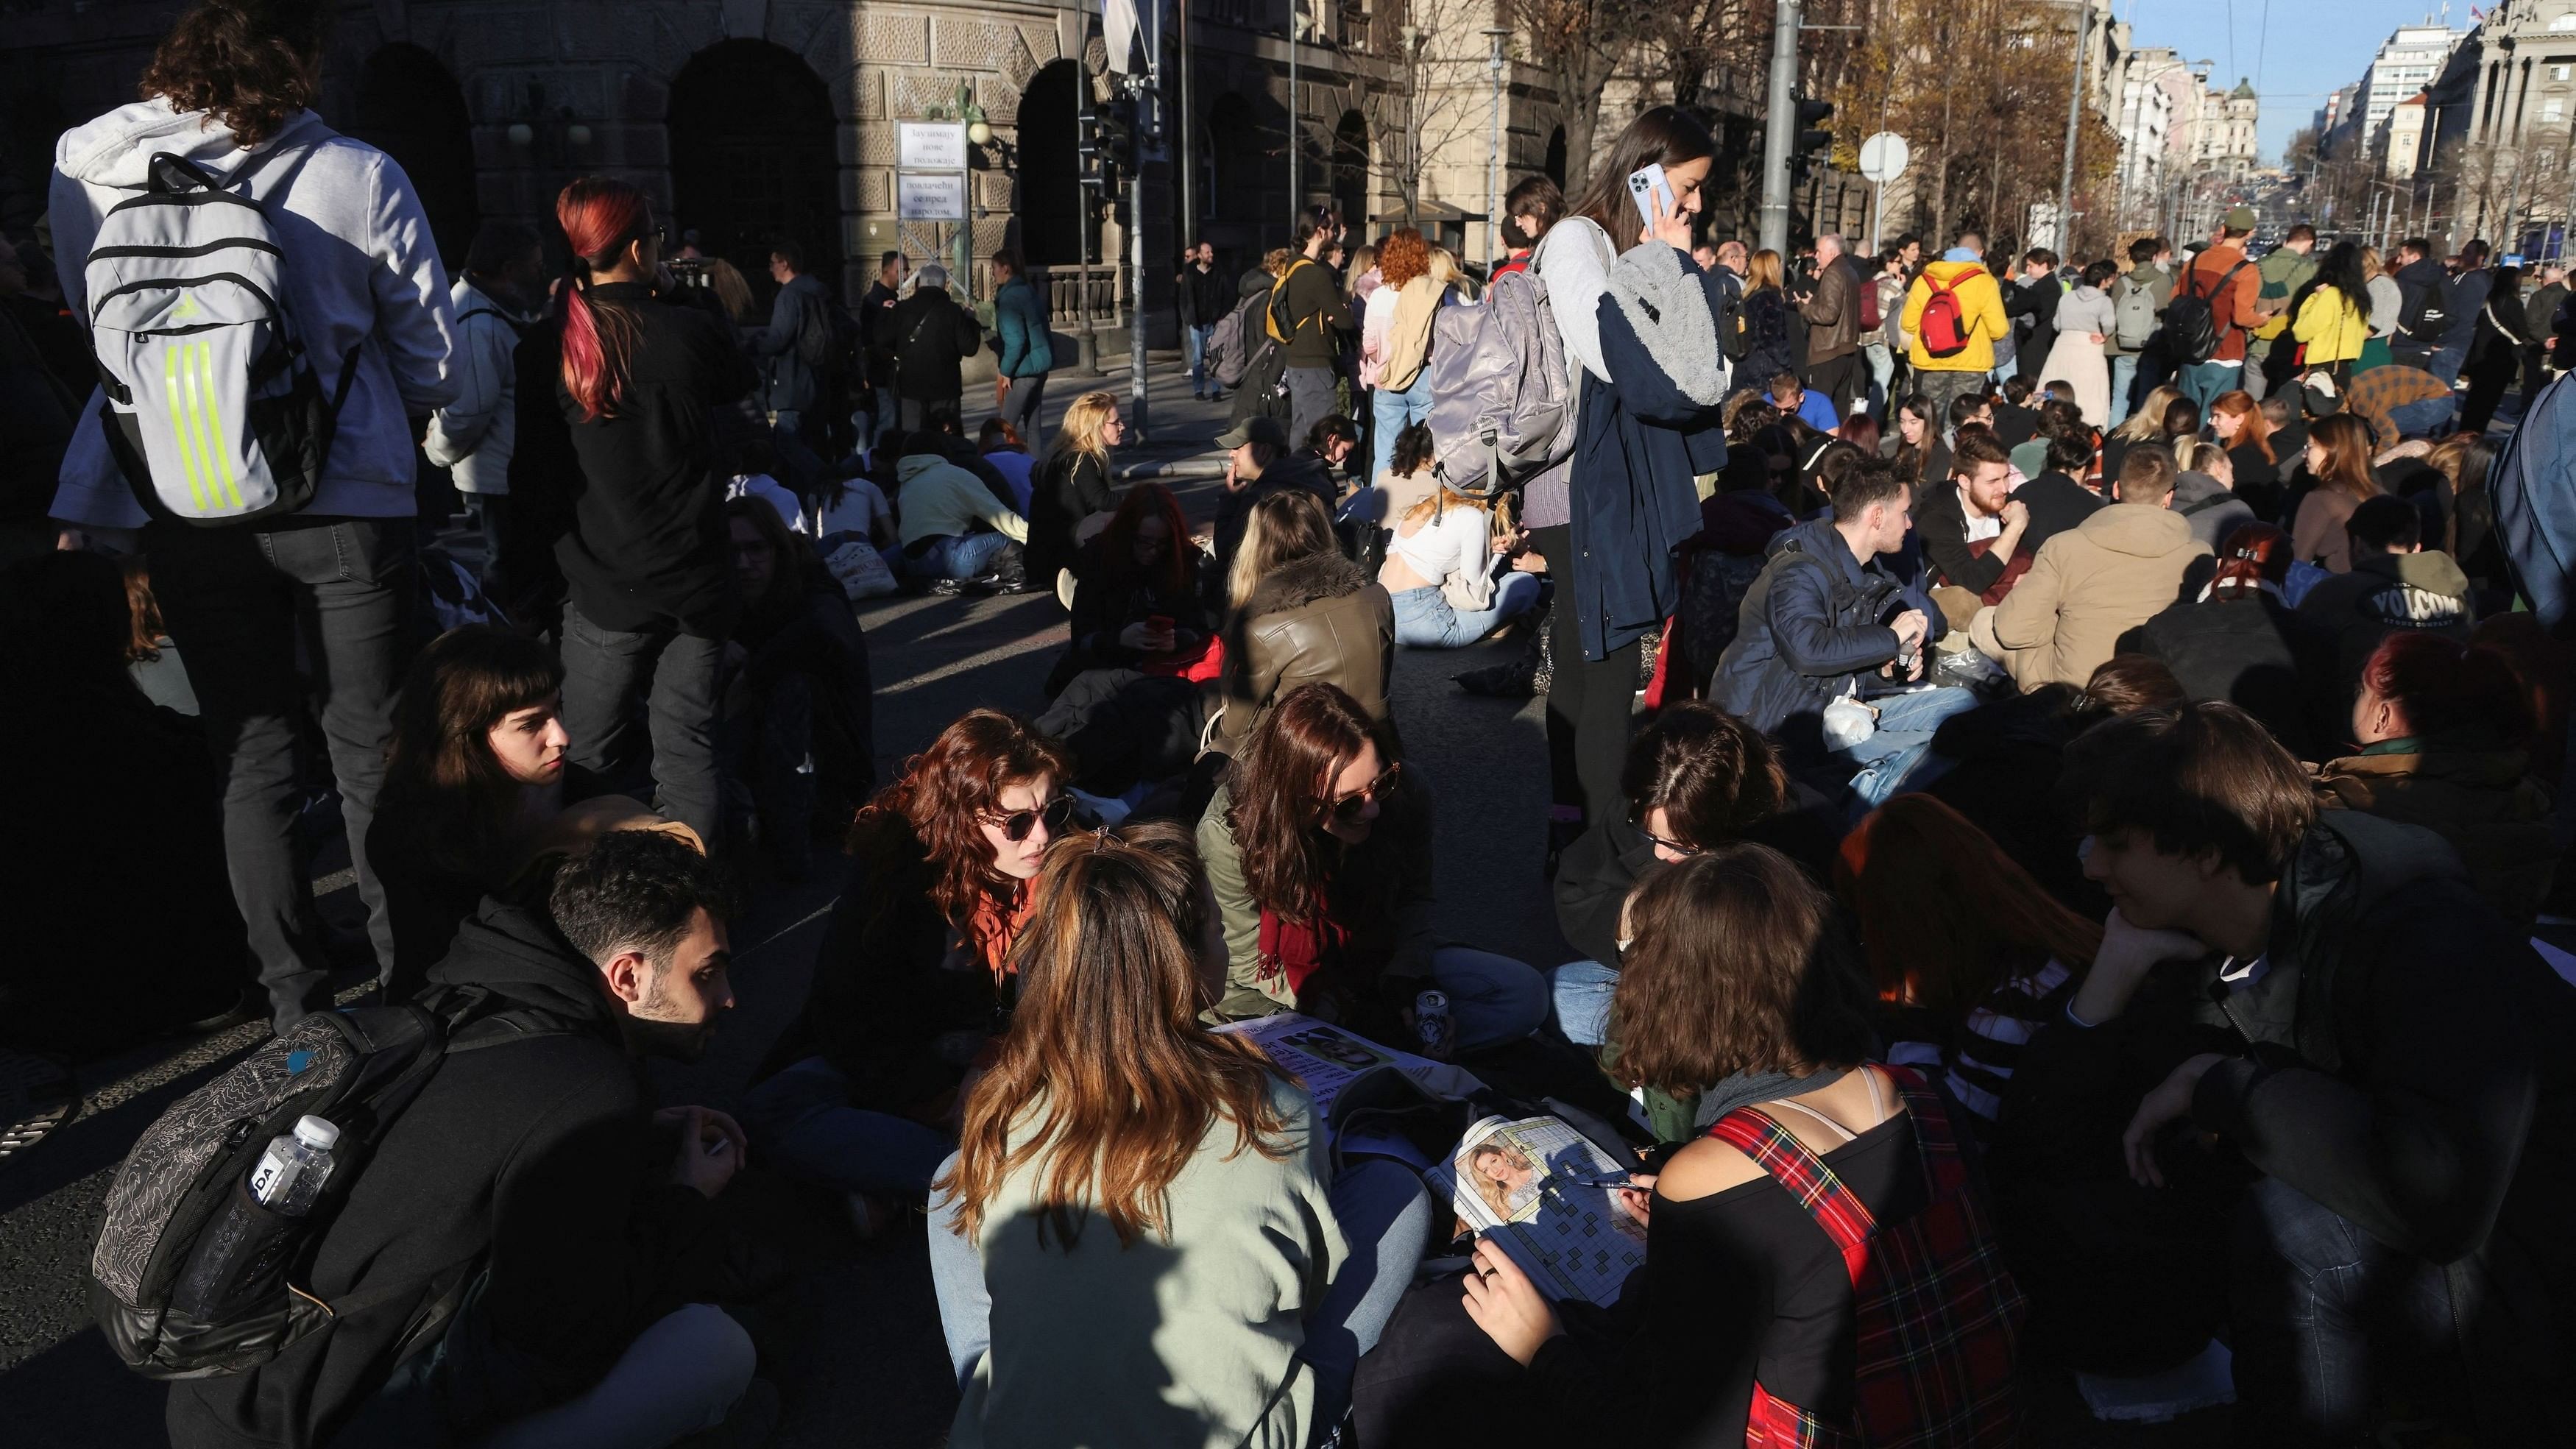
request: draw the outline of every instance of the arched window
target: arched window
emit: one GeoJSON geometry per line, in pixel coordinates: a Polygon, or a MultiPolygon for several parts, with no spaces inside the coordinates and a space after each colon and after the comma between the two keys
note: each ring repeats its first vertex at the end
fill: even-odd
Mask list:
{"type": "Polygon", "coordinates": [[[800,56],[764,40],[737,39],[720,42],[693,56],[672,84],[667,117],[675,213],[668,227],[675,240],[682,229],[698,230],[704,252],[730,260],[753,286],[758,315],[764,318],[775,288],[768,271],[769,248],[780,239],[793,239],[804,253],[803,271],[837,285],[841,279],[842,250],[834,115],[827,87],[800,56]]]}
{"type": "Polygon", "coordinates": [[[1077,266],[1085,260],[1085,247],[1095,239],[1097,222],[1084,205],[1079,147],[1081,69],[1073,60],[1057,60],[1041,68],[1024,88],[1018,115],[1018,204],[1021,246],[1030,266],[1077,266]]]}
{"type": "Polygon", "coordinates": [[[1337,212],[1354,231],[1365,232],[1369,216],[1370,140],[1366,118],[1357,110],[1346,111],[1336,125],[1331,163],[1331,191],[1337,212]]]}
{"type": "Polygon", "coordinates": [[[443,262],[452,271],[460,266],[479,220],[471,121],[459,84],[430,52],[416,45],[395,42],[375,51],[361,68],[347,133],[385,152],[399,164],[419,195],[443,262]]]}

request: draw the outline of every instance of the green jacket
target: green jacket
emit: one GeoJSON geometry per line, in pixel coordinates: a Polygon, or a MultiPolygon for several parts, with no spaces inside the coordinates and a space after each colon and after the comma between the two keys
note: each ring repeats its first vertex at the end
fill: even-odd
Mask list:
{"type": "Polygon", "coordinates": [[[2290,324],[2287,309],[2288,301],[2317,274],[2319,262],[2313,253],[2303,255],[2286,247],[2277,247],[2255,265],[2259,280],[2258,305],[2282,309],[2257,329],[2256,343],[2267,342],[2285,332],[2290,324]]]}
{"type": "MultiPolygon", "coordinates": [[[[1230,819],[1230,788],[1221,785],[1210,801],[1197,829],[1197,844],[1219,910],[1229,963],[1227,989],[1214,1014],[1231,1021],[1291,1010],[1313,1011],[1314,1002],[1302,1007],[1284,972],[1265,971],[1260,949],[1261,907],[1250,894],[1230,819]]],[[[1349,852],[1345,869],[1401,872],[1394,896],[1394,950],[1376,974],[1405,978],[1429,977],[1431,952],[1439,943],[1431,928],[1432,888],[1432,800],[1417,771],[1407,770],[1373,840],[1349,852]]]]}

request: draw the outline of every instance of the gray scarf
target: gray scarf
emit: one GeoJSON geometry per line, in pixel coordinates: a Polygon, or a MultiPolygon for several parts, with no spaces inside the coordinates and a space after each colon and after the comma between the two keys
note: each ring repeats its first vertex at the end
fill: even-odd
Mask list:
{"type": "Polygon", "coordinates": [[[1693,1109],[1694,1126],[1704,1131],[1730,1112],[1742,1107],[1784,1099],[1826,1088],[1848,1074],[1844,1068],[1823,1067],[1803,1077],[1774,1072],[1732,1074],[1700,1095],[1693,1109]]]}

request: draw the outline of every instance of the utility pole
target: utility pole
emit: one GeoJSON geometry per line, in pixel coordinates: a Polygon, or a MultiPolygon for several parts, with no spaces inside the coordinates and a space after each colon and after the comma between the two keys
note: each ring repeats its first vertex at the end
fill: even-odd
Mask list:
{"type": "Polygon", "coordinates": [[[2077,40],[2073,87],[2070,95],[2057,203],[2058,251],[2071,254],[2073,249],[2071,194],[2078,138],[2090,28],[2090,0],[2074,0],[2077,7],[2077,40]]]}
{"type": "Polygon", "coordinates": [[[1774,46],[1768,80],[1762,192],[1758,212],[1760,246],[1785,256],[1789,250],[1790,160],[1797,124],[1793,93],[1797,77],[1798,39],[1803,14],[1800,0],[1776,0],[1774,46]]]}
{"type": "Polygon", "coordinates": [[[1161,97],[1158,83],[1161,60],[1161,22],[1163,6],[1156,4],[1146,37],[1147,63],[1142,77],[1134,77],[1132,142],[1133,160],[1129,182],[1130,325],[1131,347],[1128,424],[1139,442],[1148,438],[1145,200],[1145,168],[1148,157],[1161,149],[1161,97]]]}
{"type": "Polygon", "coordinates": [[[1288,113],[1289,183],[1293,241],[1304,210],[1302,186],[1302,131],[1299,65],[1299,50],[1305,27],[1304,0],[1290,0],[1288,91],[1288,113]]]}
{"type": "Polygon", "coordinates": [[[1190,44],[1189,0],[1180,0],[1176,7],[1176,49],[1178,108],[1179,212],[1175,220],[1176,252],[1193,242],[1199,218],[1195,188],[1195,112],[1192,82],[1193,65],[1190,44]]]}
{"type": "Polygon", "coordinates": [[[1488,65],[1491,82],[1491,129],[1487,175],[1487,211],[1489,238],[1487,261],[1488,277],[1502,261],[1508,249],[1503,219],[1500,214],[1503,132],[1504,83],[1508,64],[1504,46],[1512,32],[1505,27],[1491,27],[1482,32],[1492,44],[1488,65]]]}

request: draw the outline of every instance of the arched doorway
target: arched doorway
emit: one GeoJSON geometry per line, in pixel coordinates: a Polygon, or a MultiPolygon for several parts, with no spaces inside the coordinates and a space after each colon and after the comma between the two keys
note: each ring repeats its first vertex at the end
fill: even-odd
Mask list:
{"type": "Polygon", "coordinates": [[[1554,128],[1549,138],[1543,169],[1546,175],[1562,189],[1565,184],[1567,165],[1567,132],[1561,125],[1554,128]]]}
{"type": "Polygon", "coordinates": [[[1031,266],[1070,267],[1082,264],[1095,222],[1084,204],[1079,137],[1081,70],[1073,60],[1059,60],[1042,67],[1023,90],[1018,114],[1017,181],[1021,245],[1031,266]]]}
{"type": "Polygon", "coordinates": [[[353,98],[352,119],[345,132],[385,152],[399,164],[419,195],[442,260],[451,272],[460,267],[479,220],[471,119],[459,84],[429,51],[408,43],[391,43],[374,52],[363,64],[353,98]]]}
{"type": "Polygon", "coordinates": [[[827,87],[798,55],[763,40],[737,39],[718,43],[692,57],[672,83],[667,117],[675,214],[669,227],[675,248],[680,230],[697,229],[704,252],[731,260],[750,281],[761,317],[776,289],[767,272],[769,247],[778,238],[794,239],[804,252],[804,270],[836,287],[841,278],[842,243],[837,186],[836,124],[827,87]]]}
{"type": "Polygon", "coordinates": [[[1358,110],[1345,111],[1336,126],[1330,166],[1331,192],[1337,212],[1347,225],[1358,231],[1366,231],[1369,220],[1370,143],[1367,121],[1358,110]]]}
{"type": "Polygon", "coordinates": [[[1254,109],[1242,93],[1229,91],[1217,97],[1210,111],[1208,126],[1212,141],[1209,151],[1213,173],[1207,199],[1211,214],[1235,221],[1259,222],[1268,216],[1264,198],[1271,162],[1254,109]]]}

